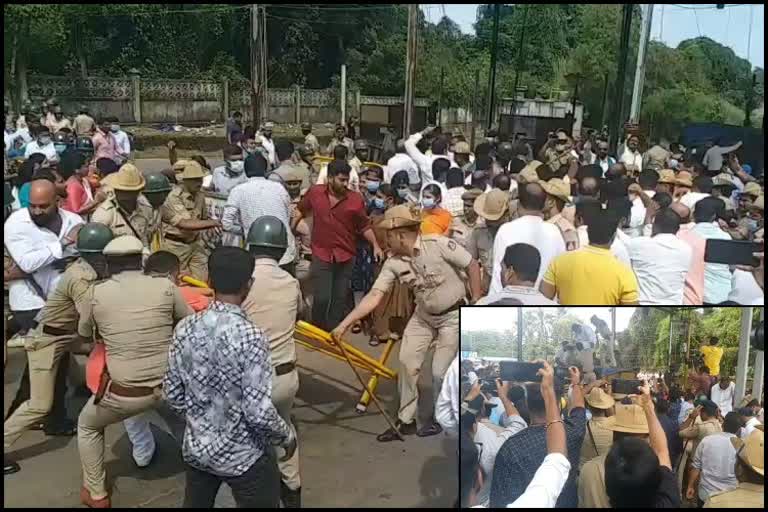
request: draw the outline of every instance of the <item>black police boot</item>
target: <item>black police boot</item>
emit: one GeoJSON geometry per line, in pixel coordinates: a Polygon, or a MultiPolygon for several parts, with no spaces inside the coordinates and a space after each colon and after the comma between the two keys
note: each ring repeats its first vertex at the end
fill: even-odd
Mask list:
{"type": "MultiPolygon", "coordinates": [[[[415,434],[417,430],[416,421],[414,420],[409,423],[404,423],[397,419],[395,426],[398,430],[401,436],[410,435],[415,434]]],[[[398,439],[397,433],[391,427],[383,433],[377,436],[377,440],[380,442],[389,442],[398,439]]]]}
{"type": "Polygon", "coordinates": [[[430,424],[423,426],[418,430],[417,435],[419,437],[427,437],[436,435],[442,432],[442,427],[432,419],[430,424]]]}
{"type": "Polygon", "coordinates": [[[289,488],[281,480],[281,499],[284,508],[301,508],[301,488],[295,489],[297,490],[292,490],[289,488]]]}
{"type": "Polygon", "coordinates": [[[4,458],[4,475],[8,475],[19,472],[20,471],[20,467],[17,463],[7,460],[9,459],[4,458]]]}

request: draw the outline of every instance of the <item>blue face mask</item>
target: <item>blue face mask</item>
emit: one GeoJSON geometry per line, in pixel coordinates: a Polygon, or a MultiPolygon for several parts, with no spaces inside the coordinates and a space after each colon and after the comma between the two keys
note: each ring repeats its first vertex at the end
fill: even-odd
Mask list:
{"type": "Polygon", "coordinates": [[[377,197],[376,196],[373,200],[372,204],[375,209],[380,210],[384,210],[386,205],[385,200],[377,197]]]}
{"type": "Polygon", "coordinates": [[[55,143],[54,145],[56,153],[59,154],[63,153],[66,149],[67,148],[67,144],[63,143],[55,143]]]}
{"type": "Polygon", "coordinates": [[[409,193],[409,189],[405,188],[398,188],[397,191],[397,193],[400,198],[405,199],[407,198],[409,193]]]}
{"type": "Polygon", "coordinates": [[[431,209],[435,207],[435,200],[432,198],[422,198],[422,207],[426,209],[431,209]]]}
{"type": "Polygon", "coordinates": [[[751,218],[747,218],[746,224],[747,228],[750,233],[754,233],[759,230],[759,225],[757,220],[751,218]]]}
{"type": "Polygon", "coordinates": [[[380,183],[381,182],[375,181],[368,181],[366,185],[368,191],[372,193],[374,193],[379,189],[380,183]]]}

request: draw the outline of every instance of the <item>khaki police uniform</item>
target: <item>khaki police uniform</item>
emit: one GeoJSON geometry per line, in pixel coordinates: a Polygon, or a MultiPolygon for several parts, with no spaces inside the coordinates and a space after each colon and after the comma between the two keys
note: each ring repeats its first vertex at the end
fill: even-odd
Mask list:
{"type": "Polygon", "coordinates": [[[490,285],[492,273],[494,236],[486,225],[476,227],[472,231],[471,235],[467,241],[466,249],[472,257],[480,263],[481,271],[481,283],[483,296],[487,295],[490,285]]]}
{"type": "MultiPolygon", "coordinates": [[[[277,262],[269,258],[260,258],[255,261],[255,267],[252,275],[254,284],[241,307],[251,322],[264,332],[270,344],[270,357],[274,370],[272,385],[272,401],[282,419],[292,427],[291,412],[299,385],[298,373],[295,368],[296,357],[295,342],[293,338],[296,320],[302,304],[302,299],[299,282],[279,266],[277,262]]],[[[299,447],[288,461],[277,461],[283,481],[290,490],[298,490],[301,486],[299,467],[299,447]]]]}
{"type": "Polygon", "coordinates": [[[317,138],[314,134],[310,133],[305,136],[304,143],[308,146],[312,148],[313,152],[318,153],[320,149],[320,145],[317,138]]]}
{"type": "Polygon", "coordinates": [[[48,299],[41,313],[40,324],[26,346],[30,372],[30,399],[20,405],[16,411],[4,422],[4,446],[6,450],[30,427],[41,422],[50,411],[53,404],[56,375],[61,361],[67,354],[76,338],[78,318],[86,303],[90,301],[90,295],[97,276],[92,267],[80,258],[66,269],[55,289],[48,299]]]}
{"type": "Polygon", "coordinates": [[[354,144],[353,140],[348,137],[344,137],[340,140],[334,137],[328,145],[326,150],[326,154],[333,157],[333,152],[334,148],[338,145],[343,145],[347,147],[348,151],[348,155],[354,155],[354,144]]]}
{"type": "Polygon", "coordinates": [[[115,197],[110,197],[100,204],[92,215],[91,221],[103,224],[110,228],[115,237],[127,235],[138,237],[145,247],[149,248],[154,234],[159,229],[156,223],[158,218],[149,202],[141,194],[138,199],[136,209],[130,214],[119,206],[115,197]]]}
{"type": "Polygon", "coordinates": [[[740,482],[735,489],[712,494],[702,507],[704,508],[764,508],[764,486],[752,483],[740,482]]]}
{"type": "Polygon", "coordinates": [[[416,308],[404,331],[399,357],[402,368],[398,377],[398,383],[401,405],[398,417],[404,423],[410,423],[416,417],[418,396],[417,382],[427,352],[434,343],[435,349],[432,363],[433,383],[433,393],[439,392],[444,374],[457,353],[459,334],[459,307],[465,303],[466,291],[464,280],[460,276],[459,272],[466,269],[472,261],[471,255],[455,241],[439,235],[424,235],[417,239],[414,257],[396,255],[387,259],[371,289],[386,294],[397,279],[414,291],[416,308]]]}
{"type": "Polygon", "coordinates": [[[564,240],[567,251],[572,251],[578,249],[579,245],[578,234],[574,225],[565,218],[561,213],[559,213],[547,220],[547,222],[555,225],[559,230],[564,240]]]}
{"type": "Polygon", "coordinates": [[[455,240],[458,244],[466,249],[473,231],[478,224],[477,219],[473,224],[468,223],[463,216],[453,217],[450,228],[451,239],[455,240]]]}
{"type": "MultiPolygon", "coordinates": [[[[79,335],[90,338],[97,328],[106,346],[106,361],[110,379],[101,401],[96,404],[92,396],[85,406],[78,419],[78,442],[84,478],[84,486],[94,500],[106,498],[104,459],[104,430],[106,426],[116,423],[158,406],[162,400],[161,385],[167,366],[168,351],[175,322],[193,313],[174,284],[165,277],[150,276],[138,271],[122,271],[94,286],[91,301],[86,302],[78,326],[79,335]]],[[[114,239],[103,252],[109,254],[110,245],[122,239],[114,239]]]]}
{"type": "MultiPolygon", "coordinates": [[[[311,296],[311,291],[310,267],[312,258],[311,241],[311,218],[302,218],[296,229],[296,238],[298,243],[297,247],[296,278],[299,282],[304,300],[311,296]]],[[[291,200],[290,210],[291,218],[297,215],[298,204],[302,201],[303,193],[300,196],[291,200]]]]}
{"type": "Polygon", "coordinates": [[[193,196],[180,185],[176,185],[169,194],[161,209],[163,237],[162,249],[173,253],[180,259],[182,272],[189,272],[198,280],[207,281],[207,253],[198,233],[179,229],[178,224],[184,220],[207,220],[208,216],[203,192],[199,192],[193,196]]]}

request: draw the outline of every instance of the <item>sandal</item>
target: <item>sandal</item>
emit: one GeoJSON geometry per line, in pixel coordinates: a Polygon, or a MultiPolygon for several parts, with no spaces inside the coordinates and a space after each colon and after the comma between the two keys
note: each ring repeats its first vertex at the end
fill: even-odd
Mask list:
{"type": "Polygon", "coordinates": [[[357,323],[351,328],[351,332],[354,334],[358,334],[362,332],[362,327],[361,323],[357,323]]]}
{"type": "Polygon", "coordinates": [[[381,342],[378,337],[374,336],[372,336],[369,340],[369,345],[373,347],[379,346],[381,343],[381,342]]]}

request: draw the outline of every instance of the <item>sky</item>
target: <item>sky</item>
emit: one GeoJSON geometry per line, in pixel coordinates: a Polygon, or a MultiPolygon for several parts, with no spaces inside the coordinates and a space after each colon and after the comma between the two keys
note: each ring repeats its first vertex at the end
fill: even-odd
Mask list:
{"type": "MultiPolygon", "coordinates": [[[[688,9],[671,5],[656,4],[652,20],[651,35],[652,40],[659,40],[671,47],[676,47],[681,41],[703,35],[733,49],[739,57],[748,58],[748,30],[751,11],[753,15],[752,37],[749,54],[749,59],[753,66],[764,67],[764,5],[734,4],[725,4],[736,6],[718,10],[714,8],[714,4],[676,4],[698,9],[688,9]]],[[[420,4],[428,20],[435,23],[445,14],[459,25],[464,33],[473,34],[478,4],[420,4]]]]}
{"type": "MultiPolygon", "coordinates": [[[[493,329],[497,330],[514,329],[517,319],[517,307],[513,306],[501,307],[481,307],[465,307],[461,309],[460,321],[462,329],[472,330],[493,329]]],[[[568,313],[572,314],[588,324],[592,315],[596,315],[605,320],[610,328],[611,322],[610,307],[568,307],[568,313]]],[[[635,307],[617,307],[616,328],[618,333],[627,328],[635,307]]]]}

